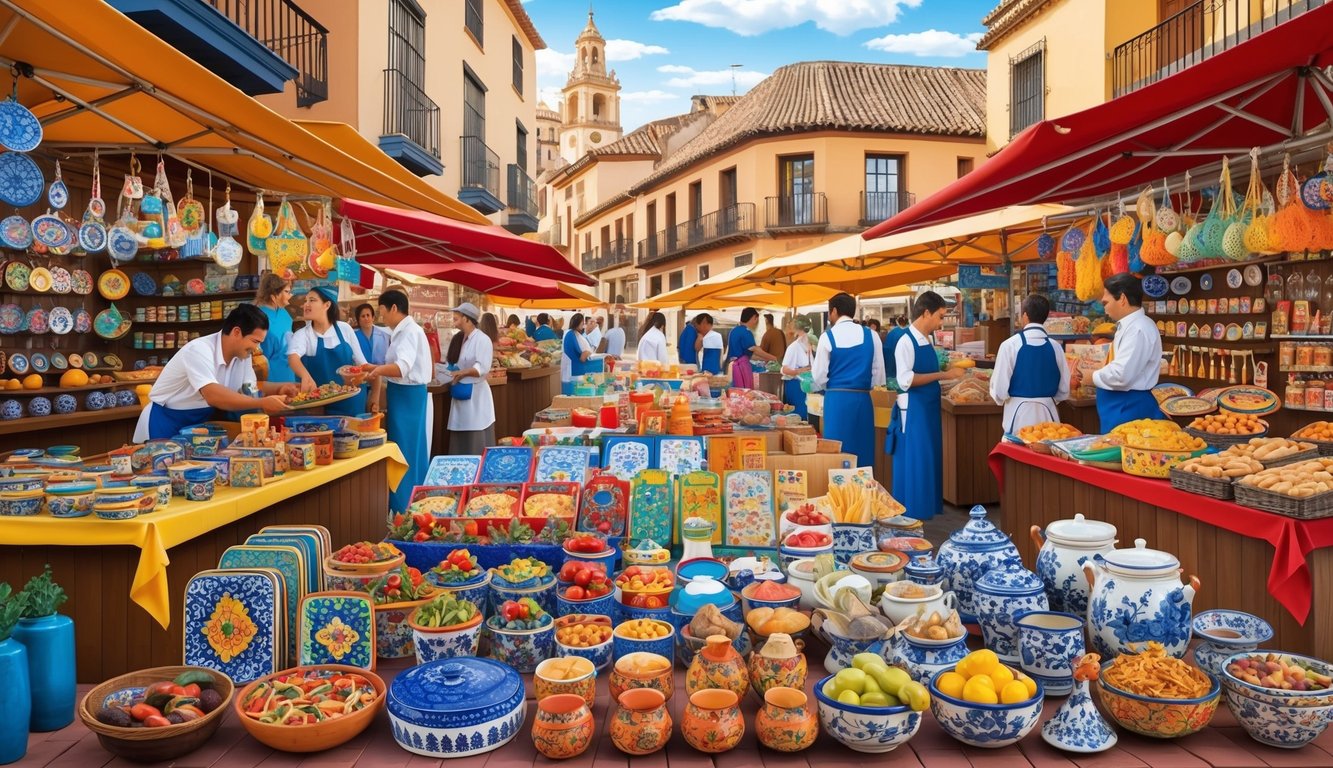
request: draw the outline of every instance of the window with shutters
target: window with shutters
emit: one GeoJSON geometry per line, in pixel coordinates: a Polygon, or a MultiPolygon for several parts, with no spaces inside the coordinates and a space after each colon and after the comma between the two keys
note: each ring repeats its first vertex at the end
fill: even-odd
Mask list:
{"type": "Polygon", "coordinates": [[[1044,96],[1045,88],[1044,67],[1045,39],[1010,59],[1010,132],[1011,138],[1026,128],[1044,119],[1044,96]]]}
{"type": "Polygon", "coordinates": [[[512,38],[513,74],[513,86],[521,97],[523,94],[524,88],[523,84],[524,78],[524,50],[519,40],[516,36],[512,38]]]}
{"type": "Polygon", "coordinates": [[[485,0],[464,0],[465,6],[465,25],[474,38],[478,45],[483,45],[484,40],[483,7],[485,0]]]}

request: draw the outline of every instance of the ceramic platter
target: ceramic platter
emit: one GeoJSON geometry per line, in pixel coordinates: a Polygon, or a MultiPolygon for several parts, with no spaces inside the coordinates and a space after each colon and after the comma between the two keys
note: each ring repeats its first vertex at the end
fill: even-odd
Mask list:
{"type": "Polygon", "coordinates": [[[0,200],[16,208],[24,208],[37,202],[45,190],[45,182],[41,170],[31,158],[21,152],[12,151],[0,154],[0,200]]]}
{"type": "Polygon", "coordinates": [[[1244,281],[1243,275],[1239,269],[1232,268],[1226,273],[1226,282],[1228,287],[1234,289],[1241,287],[1244,281]]]}
{"type": "Polygon", "coordinates": [[[1233,412],[1257,415],[1262,415],[1274,412],[1280,407],[1280,401],[1277,395],[1268,389],[1259,387],[1242,385],[1224,388],[1217,396],[1217,403],[1219,408],[1233,412]]]}
{"type": "Polygon", "coordinates": [[[1243,274],[1243,279],[1246,285],[1253,287],[1259,286],[1263,281],[1263,272],[1260,266],[1256,264],[1252,264],[1245,267],[1243,274]]]}
{"type": "Polygon", "coordinates": [[[1211,291],[1213,287],[1213,279],[1211,274],[1205,273],[1199,277],[1199,285],[1201,290],[1207,291],[1211,291]]]}
{"type": "Polygon", "coordinates": [[[130,279],[124,272],[118,269],[111,269],[102,273],[97,282],[98,291],[105,299],[113,301],[124,298],[130,290],[130,279]]]}
{"type": "Polygon", "coordinates": [[[324,406],[343,401],[361,394],[359,389],[358,391],[345,393],[309,402],[288,406],[288,412],[307,409],[324,406]]]}
{"type": "Polygon", "coordinates": [[[1217,409],[1217,404],[1212,400],[1195,396],[1178,396],[1169,398],[1160,404],[1161,409],[1167,416],[1189,417],[1202,415],[1210,413],[1217,409]]]}
{"type": "Polygon", "coordinates": [[[91,273],[81,268],[72,271],[71,276],[71,287],[74,293],[81,295],[88,295],[92,293],[94,289],[94,282],[91,273]]]}
{"type": "Polygon", "coordinates": [[[1148,275],[1143,278],[1142,283],[1144,294],[1153,299],[1159,299],[1167,295],[1169,289],[1169,285],[1166,279],[1159,275],[1148,275]]]}
{"type": "Polygon", "coordinates": [[[1219,393],[1224,389],[1215,387],[1213,388],[1208,388],[1201,390],[1197,393],[1198,397],[1210,400],[1216,403],[1219,393]]]}
{"type": "Polygon", "coordinates": [[[1159,403],[1171,398],[1186,396],[1192,396],[1194,393],[1191,389],[1182,384],[1166,382],[1156,385],[1151,391],[1159,403]]]}
{"type": "Polygon", "coordinates": [[[1177,295],[1183,295],[1189,292],[1192,288],[1192,284],[1188,277],[1182,276],[1178,276],[1171,281],[1170,286],[1171,291],[1177,295]]]}

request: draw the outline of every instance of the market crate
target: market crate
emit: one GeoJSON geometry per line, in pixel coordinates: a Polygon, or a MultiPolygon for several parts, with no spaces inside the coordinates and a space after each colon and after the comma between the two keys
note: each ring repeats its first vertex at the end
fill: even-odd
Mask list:
{"type": "Polygon", "coordinates": [[[1169,471],[1169,478],[1172,487],[1183,491],[1213,498],[1228,500],[1234,498],[1234,482],[1229,478],[1216,479],[1205,477],[1195,473],[1182,471],[1173,466],[1169,471]]]}
{"type": "Polygon", "coordinates": [[[456,517],[463,522],[477,522],[479,535],[485,535],[492,526],[506,527],[519,518],[523,493],[523,483],[494,483],[492,484],[474,484],[467,486],[467,497],[456,517]],[[473,510],[474,504],[483,503],[482,498],[491,495],[501,495],[511,497],[512,501],[509,507],[509,514],[494,514],[498,509],[488,510],[473,510]]]}
{"type": "Polygon", "coordinates": [[[786,453],[792,455],[802,455],[813,454],[817,452],[820,439],[812,430],[808,433],[791,430],[783,430],[781,434],[782,438],[782,450],[786,453]]]}
{"type": "Polygon", "coordinates": [[[1305,498],[1296,498],[1236,482],[1235,486],[1235,500],[1237,504],[1297,519],[1317,519],[1333,516],[1333,491],[1305,498]]]}
{"type": "Polygon", "coordinates": [[[842,442],[838,440],[819,438],[817,442],[817,448],[816,453],[823,454],[836,454],[842,452],[842,442]]]}
{"type": "Polygon", "coordinates": [[[416,486],[409,497],[408,511],[412,513],[428,513],[437,518],[454,518],[460,515],[465,506],[467,493],[467,486],[416,486]]]}

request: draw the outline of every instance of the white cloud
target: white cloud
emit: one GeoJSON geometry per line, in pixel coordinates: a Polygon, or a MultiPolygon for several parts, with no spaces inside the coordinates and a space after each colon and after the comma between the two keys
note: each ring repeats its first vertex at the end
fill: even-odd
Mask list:
{"type": "Polygon", "coordinates": [[[867,41],[864,45],[869,49],[890,53],[907,54],[920,57],[960,57],[976,53],[976,44],[983,37],[981,33],[960,34],[953,32],[930,29],[925,31],[901,34],[890,34],[867,41]]]}
{"type": "MultiPolygon", "coordinates": [[[[679,75],[666,80],[667,87],[684,89],[705,87],[730,86],[733,82],[733,69],[728,69],[701,71],[683,65],[662,65],[657,68],[659,73],[679,75]]],[[[769,74],[752,70],[736,69],[734,73],[736,87],[740,92],[744,92],[766,78],[769,74]]]]}
{"type": "Polygon", "coordinates": [[[625,61],[630,61],[651,55],[662,55],[670,52],[667,48],[657,45],[647,44],[631,40],[621,39],[611,39],[606,41],[605,54],[608,62],[625,61]]]}
{"type": "Polygon", "coordinates": [[[624,92],[621,93],[621,100],[625,102],[659,102],[673,100],[681,98],[676,94],[656,89],[653,90],[624,92]]]}
{"type": "Polygon", "coordinates": [[[564,53],[551,48],[536,51],[536,68],[538,80],[563,83],[574,66],[576,61],[575,52],[564,53]]]}
{"type": "Polygon", "coordinates": [[[898,19],[901,9],[920,7],[922,0],[679,0],[676,4],[653,12],[651,18],[657,21],[682,21],[726,29],[743,36],[751,36],[812,22],[820,29],[839,35],[846,35],[860,30],[885,26],[893,23],[898,19]]]}
{"type": "Polygon", "coordinates": [[[539,103],[543,102],[548,106],[558,111],[563,98],[561,86],[551,86],[549,87],[542,87],[538,89],[538,95],[539,103]]]}

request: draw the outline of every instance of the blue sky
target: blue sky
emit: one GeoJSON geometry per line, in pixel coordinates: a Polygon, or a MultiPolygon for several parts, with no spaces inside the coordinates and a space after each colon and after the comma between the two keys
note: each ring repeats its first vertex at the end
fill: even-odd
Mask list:
{"type": "MultiPolygon", "coordinates": [[[[984,68],[985,56],[974,48],[983,29],[981,19],[999,0],[594,0],[597,25],[608,42],[607,58],[622,83],[622,119],[626,132],[650,120],[687,111],[691,94],[729,94],[732,89],[732,64],[744,65],[735,70],[737,93],[743,93],[782,64],[821,59],[984,68]]],[[[573,42],[586,23],[587,0],[525,0],[525,7],[549,47],[537,55],[538,87],[553,108],[573,62],[573,42]]]]}

